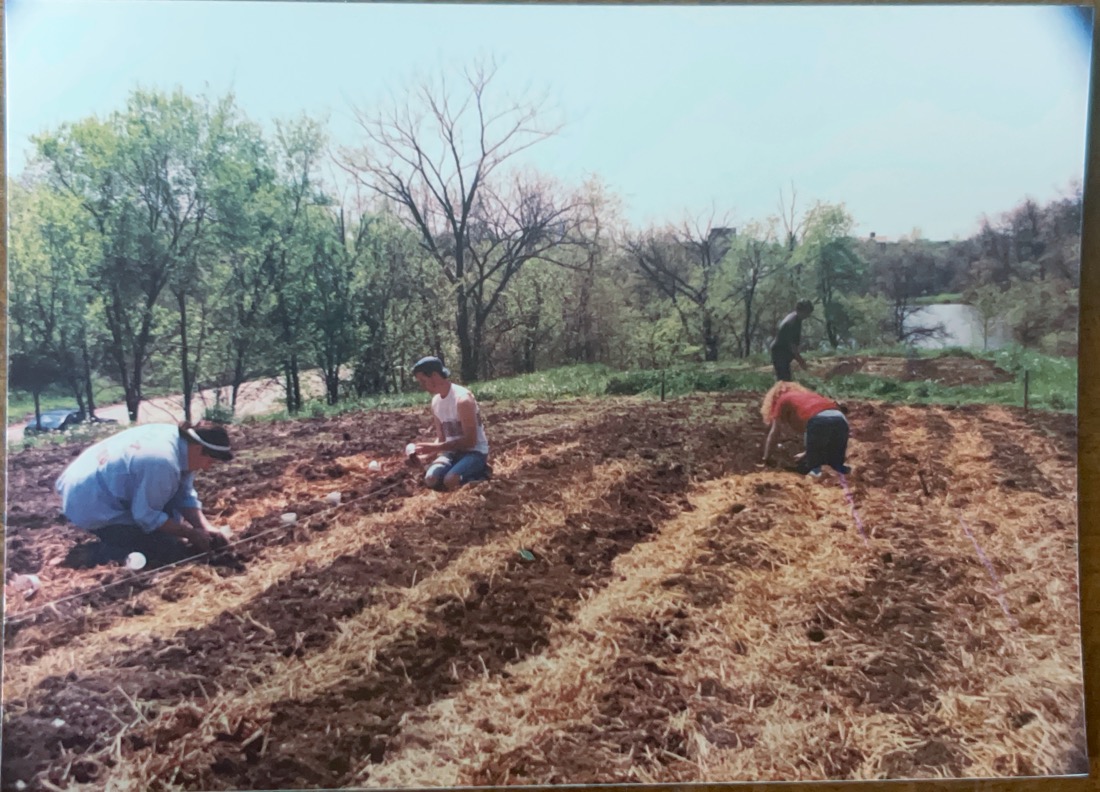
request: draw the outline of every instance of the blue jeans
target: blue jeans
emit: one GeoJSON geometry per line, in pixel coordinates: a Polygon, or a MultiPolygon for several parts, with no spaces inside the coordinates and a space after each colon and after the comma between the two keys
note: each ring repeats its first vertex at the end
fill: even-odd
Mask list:
{"type": "Polygon", "coordinates": [[[849,425],[843,413],[837,410],[825,410],[811,418],[806,424],[805,439],[805,454],[798,467],[799,472],[805,473],[827,464],[840,472],[846,472],[845,463],[847,445],[849,437],[849,425]]]}
{"type": "Polygon", "coordinates": [[[486,473],[487,455],[472,450],[466,452],[452,452],[441,454],[428,468],[425,475],[425,480],[429,487],[438,490],[444,489],[444,477],[448,474],[456,474],[463,485],[472,481],[484,478],[486,473]]]}

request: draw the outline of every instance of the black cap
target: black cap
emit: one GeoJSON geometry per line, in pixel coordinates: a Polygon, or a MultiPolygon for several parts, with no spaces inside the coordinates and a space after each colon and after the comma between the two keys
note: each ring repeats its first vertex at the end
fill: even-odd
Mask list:
{"type": "Polygon", "coordinates": [[[228,432],[222,426],[202,426],[193,428],[188,428],[184,430],[189,440],[198,444],[203,448],[204,455],[223,461],[229,461],[233,459],[228,432]]]}
{"type": "Polygon", "coordinates": [[[414,366],[412,370],[412,374],[422,373],[426,375],[430,375],[434,373],[438,373],[445,378],[449,378],[450,372],[444,365],[440,358],[433,356],[428,356],[419,360],[414,366]]]}

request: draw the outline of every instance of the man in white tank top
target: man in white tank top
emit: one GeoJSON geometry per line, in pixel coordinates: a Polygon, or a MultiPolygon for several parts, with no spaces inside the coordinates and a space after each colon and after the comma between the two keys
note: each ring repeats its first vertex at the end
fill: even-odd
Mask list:
{"type": "Polygon", "coordinates": [[[429,466],[425,476],[425,482],[431,489],[451,491],[473,480],[488,478],[489,469],[487,463],[489,448],[477,403],[473,395],[467,388],[450,382],[449,371],[438,357],[424,357],[413,368],[413,374],[418,383],[433,396],[431,406],[437,441],[415,443],[415,456],[438,455],[429,466]]]}

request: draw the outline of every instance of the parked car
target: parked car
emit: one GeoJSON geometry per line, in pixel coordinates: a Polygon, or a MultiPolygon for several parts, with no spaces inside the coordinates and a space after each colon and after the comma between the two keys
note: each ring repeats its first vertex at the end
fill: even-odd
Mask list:
{"type": "MultiPolygon", "coordinates": [[[[41,412],[41,431],[33,418],[26,424],[24,432],[29,434],[52,431],[63,431],[83,422],[85,418],[84,412],[78,408],[59,408],[41,412]]],[[[114,420],[95,418],[96,423],[112,424],[118,422],[114,420]]]]}
{"type": "Polygon", "coordinates": [[[40,416],[41,429],[34,418],[27,422],[24,433],[34,433],[40,431],[63,431],[83,421],[85,416],[83,412],[77,408],[60,408],[43,411],[40,416]]]}

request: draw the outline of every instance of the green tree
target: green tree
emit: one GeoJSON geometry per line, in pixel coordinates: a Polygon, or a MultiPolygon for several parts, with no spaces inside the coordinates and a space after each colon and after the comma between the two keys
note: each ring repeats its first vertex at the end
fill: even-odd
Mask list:
{"type": "Polygon", "coordinates": [[[327,205],[331,201],[322,191],[317,170],[326,146],[326,134],[319,123],[304,116],[291,122],[277,124],[276,134],[279,165],[278,245],[265,262],[273,296],[270,320],[277,332],[276,341],[281,356],[287,409],[292,413],[299,411],[303,403],[300,375],[302,357],[309,354],[312,342],[309,336],[314,293],[310,287],[308,267],[315,251],[307,221],[310,207],[327,205]]]}
{"type": "Polygon", "coordinates": [[[39,157],[48,165],[51,184],[79,200],[94,222],[101,245],[92,278],[104,299],[104,313],[109,334],[108,351],[116,365],[131,421],[137,420],[146,366],[159,338],[170,333],[170,319],[160,302],[203,238],[209,201],[202,188],[202,139],[208,120],[202,107],[178,90],[171,95],[137,89],[130,95],[125,111],[111,114],[106,121],[90,118],[36,138],[39,157]]]}
{"type": "Polygon", "coordinates": [[[893,343],[913,343],[919,340],[942,338],[945,334],[943,323],[929,323],[920,319],[924,308],[918,299],[934,290],[939,262],[936,249],[921,236],[919,231],[915,230],[910,236],[890,245],[874,244],[866,251],[874,290],[886,300],[890,306],[889,325],[893,343]]]}
{"type": "Polygon", "coordinates": [[[94,250],[94,233],[78,203],[70,197],[56,192],[43,185],[35,185],[28,189],[15,185],[10,193],[10,243],[8,254],[10,287],[11,350],[37,360],[48,359],[58,363],[59,377],[71,390],[81,410],[90,416],[95,414],[95,395],[92,383],[93,350],[97,346],[90,327],[97,302],[89,288],[90,253],[94,250]]]}
{"type": "Polygon", "coordinates": [[[11,387],[31,392],[33,398],[35,415],[35,427],[41,430],[41,417],[40,396],[49,386],[65,381],[66,377],[64,370],[56,358],[48,352],[43,352],[40,347],[31,351],[12,352],[9,361],[9,383],[11,387]]]}
{"type": "Polygon", "coordinates": [[[425,350],[441,351],[442,339],[432,335],[438,327],[437,308],[442,284],[435,283],[439,274],[429,268],[413,234],[392,214],[384,212],[363,219],[371,228],[360,243],[358,263],[353,284],[356,334],[352,381],[356,394],[361,396],[401,389],[409,363],[425,350]],[[423,341],[425,331],[430,337],[423,341]]]}
{"type": "Polygon", "coordinates": [[[850,234],[853,222],[843,205],[818,203],[809,212],[806,219],[806,230],[802,244],[795,251],[794,260],[808,268],[812,274],[829,344],[835,349],[848,337],[854,319],[846,308],[843,298],[844,294],[860,294],[865,290],[866,265],[856,252],[850,234]]]}
{"type": "Polygon", "coordinates": [[[1008,310],[1008,302],[1002,288],[992,283],[986,283],[971,290],[965,295],[968,302],[977,311],[982,335],[983,349],[987,349],[990,337],[996,327],[1005,320],[1008,310]]]}
{"type": "Polygon", "coordinates": [[[327,404],[335,404],[339,401],[341,367],[353,357],[358,332],[357,321],[360,315],[355,306],[354,282],[363,254],[373,230],[372,218],[364,215],[350,222],[344,208],[327,207],[310,213],[314,217],[305,225],[314,236],[313,250],[308,270],[309,286],[313,296],[310,318],[313,355],[324,377],[327,404]]]}
{"type": "Polygon", "coordinates": [[[218,328],[216,378],[230,387],[230,410],[235,411],[240,389],[245,381],[271,372],[277,363],[276,339],[270,320],[273,303],[273,280],[277,272],[276,259],[282,250],[284,231],[281,214],[283,194],[269,148],[256,125],[240,120],[231,127],[230,139],[215,161],[210,188],[218,219],[213,240],[215,251],[205,261],[207,268],[216,269],[213,304],[218,328]]]}
{"type": "Polygon", "coordinates": [[[719,283],[722,263],[733,242],[734,230],[723,224],[716,225],[713,218],[707,220],[687,221],[677,228],[654,229],[625,239],[625,246],[631,259],[645,278],[670,300],[688,336],[698,338],[706,361],[716,361],[719,357],[723,308],[721,296],[715,286],[719,283]]]}
{"type": "Polygon", "coordinates": [[[769,280],[786,266],[790,255],[787,247],[779,240],[775,220],[767,224],[753,223],[744,228],[737,237],[729,254],[730,260],[728,270],[730,283],[726,288],[730,300],[739,313],[739,328],[736,332],[738,343],[738,353],[742,358],[751,355],[762,330],[762,315],[761,296],[765,295],[769,280]]]}

